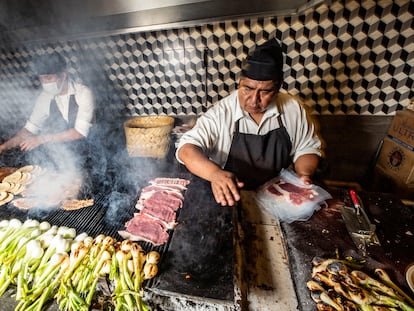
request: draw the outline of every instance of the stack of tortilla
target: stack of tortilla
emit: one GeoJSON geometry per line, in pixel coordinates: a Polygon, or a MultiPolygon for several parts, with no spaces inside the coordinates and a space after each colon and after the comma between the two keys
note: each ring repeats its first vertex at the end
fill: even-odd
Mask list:
{"type": "Polygon", "coordinates": [[[15,196],[22,193],[26,188],[28,184],[32,181],[33,177],[41,173],[42,172],[42,168],[38,166],[28,165],[17,169],[10,169],[10,174],[9,174],[3,178],[0,184],[0,206],[4,205],[13,200],[15,196]]]}
{"type": "MultiPolygon", "coordinates": [[[[20,168],[8,168],[7,174],[3,174],[3,178],[0,184],[0,206],[4,205],[10,202],[16,207],[20,209],[29,209],[39,207],[56,207],[60,205],[64,210],[74,210],[94,205],[94,199],[77,200],[76,198],[79,194],[82,183],[82,177],[75,175],[67,176],[54,172],[48,171],[39,166],[32,165],[28,165],[20,168]]],[[[3,169],[3,173],[7,172],[3,169]]]]}

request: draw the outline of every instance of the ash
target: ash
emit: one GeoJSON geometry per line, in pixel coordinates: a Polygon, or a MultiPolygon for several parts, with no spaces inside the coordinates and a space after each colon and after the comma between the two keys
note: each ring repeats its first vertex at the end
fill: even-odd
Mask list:
{"type": "Polygon", "coordinates": [[[145,294],[145,301],[151,311],[217,311],[241,311],[238,305],[220,301],[215,301],[207,298],[195,297],[187,297],[183,296],[179,297],[175,296],[157,294],[151,291],[147,291],[145,294]]]}

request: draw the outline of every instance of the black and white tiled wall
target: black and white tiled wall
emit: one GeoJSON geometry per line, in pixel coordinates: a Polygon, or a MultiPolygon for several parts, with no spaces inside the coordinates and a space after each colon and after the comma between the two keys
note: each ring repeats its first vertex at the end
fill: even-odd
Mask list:
{"type": "Polygon", "coordinates": [[[407,106],[414,97],[414,3],[410,0],[361,0],[336,1],[313,8],[298,16],[239,19],[182,28],[107,36],[76,40],[44,43],[31,43],[12,50],[0,47],[0,101],[3,112],[0,118],[7,120],[10,114],[24,118],[29,112],[39,84],[30,70],[31,58],[37,54],[59,51],[68,59],[71,74],[84,80],[96,93],[98,109],[113,116],[126,117],[138,115],[166,114],[171,115],[197,115],[235,89],[242,61],[255,45],[274,37],[279,39],[285,52],[286,57],[284,90],[302,97],[313,114],[393,115],[395,111],[407,106]]]}

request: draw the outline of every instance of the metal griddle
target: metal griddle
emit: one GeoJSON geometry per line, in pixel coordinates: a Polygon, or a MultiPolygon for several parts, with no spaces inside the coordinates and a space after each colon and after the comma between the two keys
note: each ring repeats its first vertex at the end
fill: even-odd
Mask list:
{"type": "Polygon", "coordinates": [[[208,183],[198,178],[193,177],[185,195],[184,206],[180,212],[178,220],[179,224],[174,230],[170,243],[160,267],[162,274],[153,280],[151,288],[155,291],[165,295],[180,295],[201,297],[205,300],[219,301],[223,304],[234,305],[233,266],[233,209],[229,207],[222,207],[215,202],[208,183]]]}

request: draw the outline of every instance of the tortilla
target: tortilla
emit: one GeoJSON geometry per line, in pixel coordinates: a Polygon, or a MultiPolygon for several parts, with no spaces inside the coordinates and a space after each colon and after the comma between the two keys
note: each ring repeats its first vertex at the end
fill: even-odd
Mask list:
{"type": "Polygon", "coordinates": [[[39,203],[39,201],[35,199],[21,198],[17,198],[19,199],[14,199],[12,202],[13,205],[18,208],[21,209],[27,210],[32,208],[38,205],[39,203]]]}
{"type": "Polygon", "coordinates": [[[26,165],[16,170],[22,173],[28,173],[32,175],[39,175],[43,173],[44,171],[45,170],[41,167],[37,165],[26,165]]]}
{"type": "Polygon", "coordinates": [[[31,182],[32,180],[32,174],[27,172],[22,172],[22,176],[20,182],[18,183],[23,184],[27,184],[31,182]]]}
{"type": "Polygon", "coordinates": [[[0,167],[0,181],[2,181],[4,177],[5,177],[13,173],[18,169],[14,167],[0,167]]]}
{"type": "Polygon", "coordinates": [[[24,185],[17,183],[8,183],[10,184],[10,188],[7,191],[15,195],[19,194],[24,191],[25,187],[24,185]]]}
{"type": "Polygon", "coordinates": [[[8,192],[4,191],[1,191],[0,194],[0,201],[1,201],[7,197],[8,196],[8,192]]]}
{"type": "Polygon", "coordinates": [[[8,182],[1,182],[0,185],[0,191],[7,191],[5,192],[9,191],[9,190],[12,186],[13,185],[8,182]]]}
{"type": "Polygon", "coordinates": [[[70,200],[64,200],[61,205],[61,207],[65,210],[76,210],[90,206],[94,205],[94,199],[88,199],[82,200],[72,199],[70,200]]]}
{"type": "Polygon", "coordinates": [[[14,196],[12,193],[7,192],[7,196],[2,200],[0,202],[0,206],[1,206],[8,203],[12,200],[13,200],[14,196]]]}
{"type": "Polygon", "coordinates": [[[32,172],[34,168],[34,166],[33,165],[28,165],[24,166],[16,170],[21,172],[23,173],[30,172],[32,172]]]}
{"type": "Polygon", "coordinates": [[[55,207],[59,205],[60,202],[61,201],[53,197],[48,198],[36,197],[24,197],[26,198],[22,198],[14,199],[12,202],[13,205],[20,209],[24,209],[41,208],[46,208],[55,207]]]}
{"type": "Polygon", "coordinates": [[[9,175],[4,178],[3,177],[3,182],[15,183],[19,183],[22,178],[22,173],[19,171],[15,171],[15,172],[9,175]]]}

